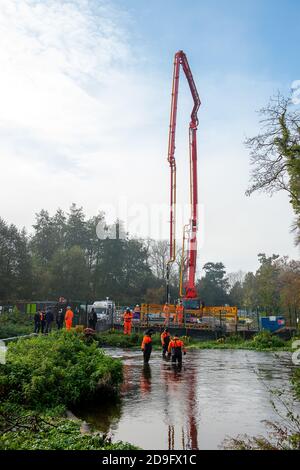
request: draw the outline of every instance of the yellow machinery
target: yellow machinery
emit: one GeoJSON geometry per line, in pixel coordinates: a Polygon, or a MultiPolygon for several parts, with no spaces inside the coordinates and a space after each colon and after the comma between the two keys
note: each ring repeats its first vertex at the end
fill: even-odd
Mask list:
{"type": "MultiPolygon", "coordinates": [[[[238,323],[238,311],[237,307],[222,306],[218,307],[214,306],[215,307],[203,307],[199,309],[185,309],[184,313],[185,319],[185,324],[190,326],[199,324],[201,322],[207,326],[214,324],[217,321],[225,322],[234,325],[238,323]]],[[[141,304],[141,315],[140,320],[142,324],[146,322],[148,323],[158,324],[163,322],[165,318],[163,311],[163,305],[159,304],[141,304]]],[[[175,314],[176,307],[173,303],[169,305],[170,319],[170,327],[172,324],[173,318],[175,314]]]]}

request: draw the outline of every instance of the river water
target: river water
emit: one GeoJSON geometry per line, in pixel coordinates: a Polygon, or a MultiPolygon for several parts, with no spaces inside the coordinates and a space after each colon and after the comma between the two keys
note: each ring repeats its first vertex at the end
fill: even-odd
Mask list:
{"type": "Polygon", "coordinates": [[[237,350],[189,350],[181,369],[162,359],[159,351],[153,351],[149,367],[143,365],[140,351],[110,349],[106,351],[114,357],[122,358],[124,366],[124,382],[122,388],[120,403],[115,404],[99,403],[81,410],[76,414],[102,432],[109,432],[115,441],[120,440],[127,441],[144,449],[180,450],[187,449],[219,449],[226,437],[234,437],[239,434],[258,435],[266,435],[266,427],[262,420],[278,420],[278,416],[272,407],[270,389],[288,389],[292,370],[291,355],[287,353],[271,353],[237,350]]]}

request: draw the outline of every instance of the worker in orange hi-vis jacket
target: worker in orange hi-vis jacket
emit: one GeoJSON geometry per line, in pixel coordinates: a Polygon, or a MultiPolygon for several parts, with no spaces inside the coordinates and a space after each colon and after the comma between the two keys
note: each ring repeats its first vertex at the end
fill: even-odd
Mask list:
{"type": "Polygon", "coordinates": [[[167,326],[169,325],[170,315],[170,308],[168,303],[166,302],[163,308],[163,312],[165,317],[164,325],[167,326]]]}
{"type": "Polygon", "coordinates": [[[66,311],[65,318],[66,329],[69,330],[71,329],[74,316],[74,315],[73,311],[72,311],[70,306],[68,306],[66,311]]]}
{"type": "Polygon", "coordinates": [[[143,350],[144,362],[146,364],[150,363],[149,362],[152,350],[152,338],[153,330],[150,329],[145,332],[141,346],[142,352],[143,350]]]}
{"type": "Polygon", "coordinates": [[[131,334],[132,322],[133,315],[130,309],[128,307],[125,312],[123,317],[124,319],[124,334],[127,335],[131,334]]]}
{"type": "Polygon", "coordinates": [[[167,328],[164,328],[164,330],[161,335],[162,352],[163,358],[165,358],[168,350],[169,343],[171,339],[171,338],[170,334],[167,328]]]}
{"type": "Polygon", "coordinates": [[[176,334],[170,342],[169,343],[168,350],[168,354],[169,358],[171,355],[172,359],[172,363],[174,363],[178,362],[178,364],[182,364],[182,352],[183,352],[185,356],[186,352],[183,341],[179,339],[179,338],[176,334]]]}
{"type": "Polygon", "coordinates": [[[181,301],[176,305],[176,313],[175,322],[180,326],[182,325],[183,321],[184,312],[184,308],[181,301]]]}

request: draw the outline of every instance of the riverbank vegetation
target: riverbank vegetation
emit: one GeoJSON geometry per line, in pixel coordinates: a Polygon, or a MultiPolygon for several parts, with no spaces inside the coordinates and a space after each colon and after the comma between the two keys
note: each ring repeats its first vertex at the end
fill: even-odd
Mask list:
{"type": "Polygon", "coordinates": [[[82,431],[82,423],[78,420],[71,420],[65,417],[65,410],[62,406],[37,412],[37,411],[6,402],[0,405],[0,428],[1,432],[0,445],[0,450],[124,450],[137,449],[133,445],[119,441],[113,443],[110,437],[104,434],[90,430],[86,431],[82,431]]]}
{"type": "MultiPolygon", "coordinates": [[[[106,347],[127,348],[140,348],[144,336],[143,332],[135,332],[128,335],[124,335],[123,331],[119,330],[110,330],[103,333],[98,333],[96,336],[98,342],[100,346],[106,347]]],[[[152,336],[153,345],[157,346],[161,344],[160,339],[160,335],[161,334],[157,333],[152,336]]]]}
{"type": "Polygon", "coordinates": [[[71,422],[66,418],[65,413],[67,408],[102,395],[115,397],[122,381],[122,362],[107,356],[98,346],[97,342],[87,343],[83,334],[75,331],[69,332],[63,331],[44,336],[18,340],[9,344],[5,364],[0,365],[0,425],[1,429],[0,448],[5,449],[100,449],[133,448],[130,444],[118,443],[112,444],[106,437],[99,434],[81,435],[79,422],[71,422]]]}
{"type": "Polygon", "coordinates": [[[226,337],[225,336],[217,340],[209,341],[200,341],[192,339],[187,343],[191,348],[204,349],[242,349],[260,351],[291,351],[292,345],[291,340],[287,341],[284,340],[275,335],[273,335],[267,331],[263,331],[253,336],[253,338],[246,340],[240,335],[234,335],[226,337]]]}
{"type": "MultiPolygon", "coordinates": [[[[245,340],[242,335],[237,334],[214,340],[203,340],[187,336],[182,337],[185,344],[188,349],[246,349],[260,351],[292,351],[292,344],[294,340],[290,340],[286,341],[277,336],[266,331],[264,331],[257,334],[251,339],[245,340]]],[[[124,335],[122,331],[118,330],[111,330],[107,332],[97,334],[97,339],[100,345],[106,347],[140,348],[143,336],[143,333],[133,333],[130,335],[124,335]]],[[[154,349],[160,349],[161,345],[160,337],[160,333],[155,333],[152,337],[154,349]]]]}

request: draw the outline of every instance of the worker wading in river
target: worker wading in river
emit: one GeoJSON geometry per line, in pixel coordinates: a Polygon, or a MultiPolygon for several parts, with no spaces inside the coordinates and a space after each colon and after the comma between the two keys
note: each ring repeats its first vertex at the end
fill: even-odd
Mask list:
{"type": "Polygon", "coordinates": [[[165,303],[164,308],[163,306],[163,311],[165,318],[164,324],[165,326],[169,326],[170,314],[170,308],[168,303],[165,303]]]}
{"type": "Polygon", "coordinates": [[[132,322],[133,315],[132,314],[131,310],[128,308],[127,308],[124,314],[124,334],[127,335],[131,334],[132,322]]]}
{"type": "Polygon", "coordinates": [[[170,334],[167,328],[166,327],[161,335],[162,353],[163,358],[165,358],[168,351],[169,341],[170,343],[171,338],[170,334]]]}
{"type": "Polygon", "coordinates": [[[74,315],[73,311],[72,311],[70,306],[68,306],[66,311],[65,318],[66,329],[69,330],[71,329],[74,316],[74,315]]]}
{"type": "Polygon", "coordinates": [[[147,330],[149,331],[146,331],[142,341],[141,348],[143,352],[144,359],[144,363],[147,364],[149,363],[150,358],[152,350],[152,335],[153,331],[151,330],[147,330]]]}
{"type": "Polygon", "coordinates": [[[179,302],[176,306],[176,312],[174,322],[175,323],[179,326],[181,326],[183,322],[184,310],[184,306],[183,308],[182,302],[179,302]]]}
{"type": "Polygon", "coordinates": [[[185,350],[183,341],[179,339],[179,338],[176,334],[170,342],[168,348],[168,354],[169,358],[171,356],[172,363],[175,363],[182,364],[182,351],[184,355],[186,354],[186,350],[185,350]]]}

